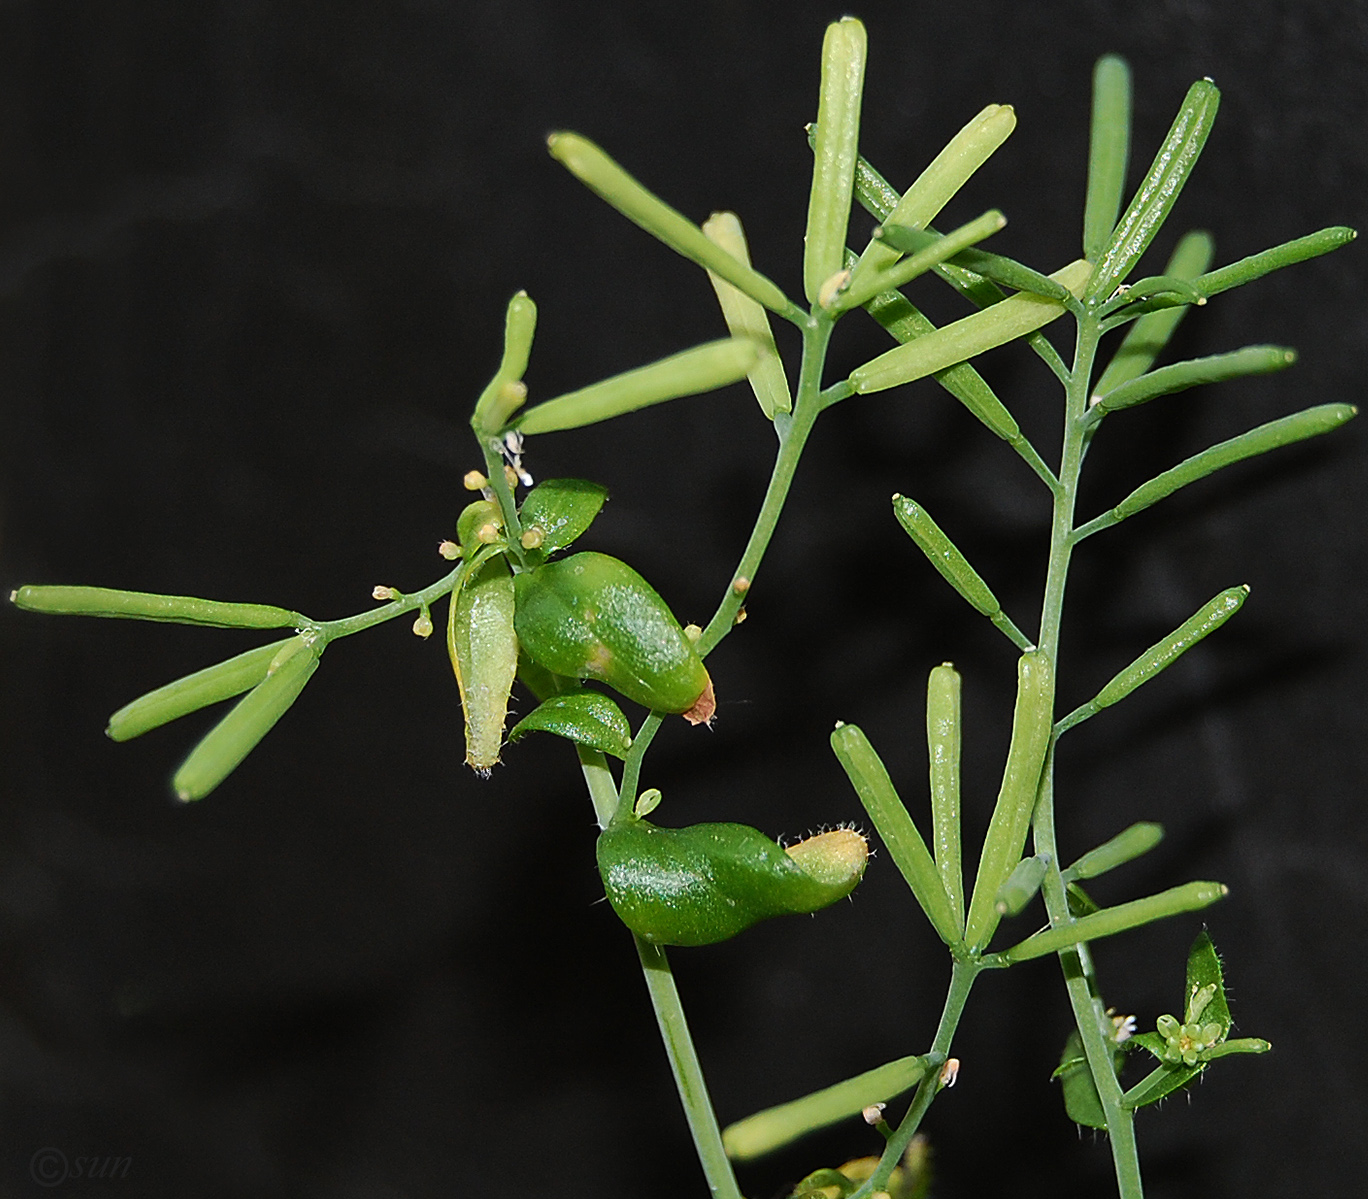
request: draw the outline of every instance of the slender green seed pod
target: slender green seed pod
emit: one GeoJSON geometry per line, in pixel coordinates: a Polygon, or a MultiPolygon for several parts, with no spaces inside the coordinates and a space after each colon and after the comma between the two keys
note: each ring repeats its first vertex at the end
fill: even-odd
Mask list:
{"type": "Polygon", "coordinates": [[[710,241],[698,226],[643,187],[595,144],[574,133],[557,132],[548,136],[548,146],[552,155],[593,191],[624,215],[681,255],[716,273],[771,310],[783,314],[793,307],[781,290],[769,279],[736,259],[710,241]]]}
{"type": "Polygon", "coordinates": [[[828,26],[823,41],[818,117],[815,134],[814,163],[805,237],[804,264],[804,288],[809,303],[817,303],[824,284],[842,269],[859,133],[861,101],[867,52],[867,36],[862,22],[848,16],[828,26]]]}
{"type": "Polygon", "coordinates": [[[1249,593],[1247,584],[1227,589],[1212,599],[1166,638],[1152,646],[1106,684],[1092,701],[1099,710],[1117,702],[1164,670],[1189,649],[1220,627],[1240,609],[1249,593]]]}
{"type": "MultiPolygon", "coordinates": [[[[1064,313],[1066,309],[1059,303],[1023,293],[1009,298],[881,355],[857,368],[848,378],[852,389],[861,395],[882,390],[921,378],[1036,330],[1064,313]]],[[[1076,294],[1080,294],[1092,269],[1086,261],[1078,260],[1049,276],[1076,294]]]]}
{"type": "Polygon", "coordinates": [[[221,602],[194,598],[81,586],[27,585],[12,591],[10,600],[23,610],[47,613],[135,619],[216,627],[265,629],[296,626],[307,622],[297,613],[267,605],[221,602]]]}
{"type": "Polygon", "coordinates": [[[106,733],[114,741],[126,741],[192,712],[250,690],[265,679],[275,655],[288,643],[288,639],[254,649],[184,677],[135,699],[114,713],[109,720],[106,733]]]}
{"type": "Polygon", "coordinates": [[[1150,822],[1137,822],[1106,842],[1085,854],[1061,873],[1066,884],[1079,880],[1096,877],[1145,854],[1160,843],[1164,834],[1162,825],[1150,822]]]}
{"type": "Polygon", "coordinates": [[[1039,891],[1048,863],[1048,855],[1038,855],[1021,860],[998,890],[995,899],[995,909],[1000,916],[1014,916],[1020,913],[1039,891]]]}
{"type": "Polygon", "coordinates": [[[676,398],[711,391],[744,378],[759,358],[758,346],[748,338],[727,338],[704,344],[547,401],[525,411],[514,424],[523,434],[537,434],[581,427],[676,398]]]}
{"type": "Polygon", "coordinates": [[[1129,157],[1131,114],[1131,81],[1129,67],[1123,58],[1109,54],[1099,58],[1094,69],[1089,163],[1083,232],[1084,258],[1096,262],[1110,241],[1120,209],[1129,157]]]}
{"type": "Polygon", "coordinates": [[[266,678],[237,703],[219,723],[200,741],[174,776],[172,782],[174,793],[183,801],[197,800],[209,794],[238,766],[296,700],[317,667],[321,647],[298,638],[286,643],[277,651],[266,678]]]}
{"type": "Polygon", "coordinates": [[[1267,345],[1254,345],[1232,352],[1179,362],[1145,374],[1107,393],[1094,395],[1093,405],[1105,411],[1114,411],[1138,405],[1161,396],[1177,393],[1202,384],[1286,369],[1296,361],[1296,352],[1286,347],[1267,345]]]}
{"type": "Polygon", "coordinates": [[[693,724],[709,721],[715,706],[711,682],[692,642],[688,639],[663,600],[637,572],[619,560],[602,554],[583,552],[516,576],[516,628],[521,644],[533,661],[560,676],[600,679],[625,696],[656,711],[684,714],[693,724]]]}
{"type": "Polygon", "coordinates": [[[1193,280],[1194,287],[1203,296],[1212,297],[1232,288],[1248,283],[1276,270],[1303,262],[1342,247],[1357,238],[1356,230],[1346,226],[1333,226],[1274,247],[1202,275],[1193,280]]]}
{"type": "Polygon", "coordinates": [[[1098,308],[1098,315],[1105,319],[1123,308],[1140,307],[1147,301],[1157,298],[1157,302],[1167,305],[1173,303],[1204,305],[1208,301],[1193,282],[1174,276],[1161,275],[1140,279],[1133,284],[1119,286],[1115,294],[1098,308]]]}
{"type": "Polygon", "coordinates": [[[894,513],[900,524],[937,570],[968,603],[983,615],[993,617],[1002,607],[992,591],[959,550],[921,506],[907,497],[895,493],[893,500],[894,513]]]}
{"type": "Polygon", "coordinates": [[[1267,423],[1200,452],[1137,488],[1112,510],[1113,518],[1118,521],[1134,515],[1183,487],[1224,467],[1281,447],[1332,431],[1357,414],[1357,408],[1347,404],[1325,404],[1267,423]]]}
{"type": "Polygon", "coordinates": [[[853,278],[846,289],[839,293],[830,307],[834,311],[844,311],[863,304],[881,292],[897,289],[1005,227],[1007,218],[998,210],[992,209],[945,235],[932,235],[929,241],[907,257],[893,263],[887,269],[867,272],[858,280],[853,278]]]}
{"type": "MultiPolygon", "coordinates": [[[[777,350],[772,329],[763,306],[714,272],[709,270],[709,276],[728,328],[734,337],[747,337],[757,344],[759,357],[747,376],[762,411],[772,421],[777,413],[791,411],[792,401],[787,376],[777,350]]],[[[751,264],[743,228],[735,213],[718,211],[702,227],[704,234],[713,242],[745,265],[751,264]]]]}
{"type": "Polygon", "coordinates": [[[807,1134],[861,1113],[868,1106],[892,1099],[916,1086],[929,1070],[941,1064],[929,1056],[907,1056],[792,1101],[756,1113],[727,1127],[723,1132],[723,1146],[732,1160],[749,1161],[774,1151],[807,1134]]]}
{"type": "Polygon", "coordinates": [[[527,391],[520,383],[526,371],[535,329],[537,313],[536,305],[525,291],[519,291],[510,299],[506,312],[503,356],[498,371],[479,397],[472,418],[472,425],[479,432],[488,435],[498,432],[525,401],[527,391]]]}
{"type": "Polygon", "coordinates": [[[925,843],[900,798],[882,762],[859,726],[841,723],[831,734],[831,745],[891,856],[938,935],[949,945],[961,941],[962,927],[925,843]]]}
{"type": "MultiPolygon", "coordinates": [[[[1152,312],[1137,318],[1094,387],[1094,395],[1107,394],[1145,372],[1168,343],[1187,311],[1187,307],[1175,307],[1152,312]]],[[[1208,268],[1214,251],[1211,237],[1206,232],[1188,232],[1179,242],[1164,269],[1164,275],[1191,280],[1208,268]]]]}
{"type": "Polygon", "coordinates": [[[1219,106],[1219,90],[1208,80],[1199,80],[1191,86],[1172,126],[1145,179],[1118,223],[1087,287],[1086,296],[1108,298],[1116,285],[1122,282],[1142,255],[1170,213],[1205,144],[1219,106]]]}
{"type": "Polygon", "coordinates": [[[540,731],[552,733],[601,752],[622,758],[631,745],[630,725],[618,706],[607,696],[590,689],[548,697],[517,724],[509,733],[509,742],[516,741],[529,732],[540,731]]]}
{"type": "Polygon", "coordinates": [[[669,830],[632,817],[614,822],[599,837],[595,853],[608,900],[625,925],[652,944],[690,946],[724,941],[766,917],[815,912],[848,895],[861,879],[869,853],[864,838],[852,830],[838,828],[785,849],[753,827],[733,823],[710,823],[669,830]]]}
{"type": "Polygon", "coordinates": [[[933,843],[936,866],[955,917],[956,927],[962,930],[964,922],[964,900],[961,853],[960,780],[961,746],[961,678],[950,662],[932,669],[928,677],[926,714],[933,843]]]}
{"type": "Polygon", "coordinates": [[[449,606],[447,640],[449,655],[457,681],[464,718],[467,765],[485,777],[499,760],[508,703],[517,668],[518,642],[514,630],[514,580],[506,556],[497,553],[467,576],[453,593],[449,606]]]}
{"type": "Polygon", "coordinates": [[[1009,962],[1016,963],[1059,951],[1075,944],[1099,939],[1167,917],[1204,908],[1224,897],[1229,889],[1217,882],[1201,881],[1181,885],[1157,894],[1112,907],[1036,934],[1005,951],[1003,955],[1009,962]]]}
{"type": "MultiPolygon", "coordinates": [[[[1014,111],[1010,105],[989,104],[962,128],[901,196],[879,179],[882,188],[873,188],[867,163],[863,181],[857,168],[856,188],[862,202],[874,196],[883,211],[877,214],[885,223],[916,229],[927,228],[946,204],[1004,142],[1017,125],[1014,111]]],[[[871,240],[853,273],[852,286],[863,283],[866,276],[887,268],[897,259],[898,251],[885,242],[871,240]]]]}
{"type": "Polygon", "coordinates": [[[996,895],[1020,859],[1035,805],[1037,790],[1050,742],[1053,719],[1053,674],[1050,659],[1036,650],[1023,654],[1018,661],[1018,684],[1010,746],[999,794],[982,851],[966,923],[966,942],[980,948],[987,944],[998,922],[996,895]]]}
{"type": "Polygon", "coordinates": [[[975,248],[960,251],[947,265],[970,272],[998,285],[1054,300],[1067,305],[1073,297],[1068,289],[1048,276],[1005,256],[975,248]]]}

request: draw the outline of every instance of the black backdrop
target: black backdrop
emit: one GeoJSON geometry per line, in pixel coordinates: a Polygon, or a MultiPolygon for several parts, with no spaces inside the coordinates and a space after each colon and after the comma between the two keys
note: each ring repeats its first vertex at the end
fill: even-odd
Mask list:
{"type": "MultiPolygon", "coordinates": [[[[374,583],[413,588],[435,577],[475,451],[463,422],[496,360],[504,300],[525,286],[542,306],[529,384],[543,398],[721,333],[706,280],[589,195],[543,153],[549,128],[583,130],[693,218],[735,207],[762,268],[796,293],[821,30],[840,10],[810,3],[579,6],[535,1],[296,4],[16,0],[0,8],[3,582],[87,582],[284,604],[323,617],[364,609],[374,583]]],[[[604,904],[592,865],[592,817],[566,746],[526,741],[486,783],[462,768],[456,695],[442,649],[392,625],[335,646],[295,710],[223,788],[191,808],[170,800],[165,781],[208,715],[116,747],[101,735],[106,714],[143,690],[255,643],[232,632],[37,617],[0,612],[0,1077],[0,1187],[22,1196],[35,1152],[133,1159],[108,1194],[361,1197],[511,1194],[695,1196],[703,1192],[628,939],[604,904]]],[[[1363,433],[1337,436],[1228,473],[1086,545],[1070,596],[1061,701],[1070,706],[1213,593],[1246,580],[1254,593],[1237,620],[1143,694],[1071,735],[1059,760],[1061,844],[1072,855],[1142,817],[1166,822],[1166,844],[1096,890],[1113,902],[1199,876],[1225,880],[1232,896],[1204,915],[1226,959],[1239,1030],[1274,1041],[1273,1056],[1222,1063],[1195,1093],[1139,1118],[1151,1196],[1360,1195],[1368,1111],[1359,1020],[1365,911],[1363,433]]],[[[742,629],[711,660],[722,706],[711,734],[669,722],[646,765],[668,823],[731,817],[790,834],[860,814],[824,743],[835,718],[861,721],[915,805],[924,802],[921,695],[928,666],[952,658],[965,674],[967,817],[982,827],[1006,742],[1014,655],[901,541],[886,502],[901,489],[939,514],[1027,628],[1035,621],[1047,524],[1043,495],[1021,463],[931,385],[844,404],[822,422],[742,629]]],[[[1368,170],[1368,5],[1320,1],[896,5],[869,0],[865,152],[903,185],[984,102],[1015,103],[1021,126],[947,216],[1001,206],[1012,221],[996,244],[1049,270],[1077,254],[1091,61],[1117,49],[1135,66],[1138,172],[1193,77],[1211,75],[1224,90],[1222,115],[1174,225],[1212,228],[1221,262],[1330,223],[1360,223],[1368,170]]],[[[674,960],[724,1120],[926,1045],[946,978],[945,959],[885,859],[851,903],[674,960]]],[[[757,507],[773,438],[740,387],[531,445],[533,472],[601,479],[614,496],[586,545],[632,560],[688,620],[709,615],[757,507]]],[[[1366,343],[1362,252],[1355,247],[1215,301],[1184,324],[1177,354],[1280,341],[1302,350],[1294,372],[1182,396],[1110,421],[1091,458],[1090,512],[1200,446],[1306,404],[1357,399],[1366,343]]],[[[1048,1079],[1070,1022],[1056,969],[1044,962],[982,980],[961,1033],[962,1080],[929,1117],[943,1196],[1107,1194],[1106,1143],[1075,1134],[1048,1079]]],[[[1148,1022],[1177,1006],[1193,916],[1097,947],[1107,999],[1148,1022]]],[[[1056,444],[1057,392],[1031,354],[1011,348],[983,367],[1042,445],[1056,444]]],[[[806,1170],[876,1147],[871,1133],[847,1126],[742,1173],[747,1193],[769,1197],[806,1170]]],[[[832,377],[883,344],[857,316],[839,330],[832,377]]],[[[954,298],[923,290],[931,314],[948,320],[954,298]]]]}

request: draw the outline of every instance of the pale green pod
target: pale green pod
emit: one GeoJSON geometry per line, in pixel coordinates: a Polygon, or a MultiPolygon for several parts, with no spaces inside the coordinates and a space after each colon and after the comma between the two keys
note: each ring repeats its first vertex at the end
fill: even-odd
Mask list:
{"type": "Polygon", "coordinates": [[[931,669],[928,677],[926,714],[933,843],[936,866],[959,928],[964,928],[964,903],[961,852],[960,781],[961,747],[961,678],[950,662],[931,669]]]}
{"type": "Polygon", "coordinates": [[[895,493],[892,499],[895,515],[899,523],[934,567],[969,604],[982,614],[991,618],[1002,608],[993,592],[960,551],[923,508],[910,498],[895,493]]]}
{"type": "Polygon", "coordinates": [[[1276,270],[1308,260],[1342,247],[1355,239],[1358,235],[1354,229],[1346,226],[1333,226],[1279,245],[1202,275],[1193,280],[1194,287],[1202,296],[1212,297],[1232,288],[1246,284],[1276,270]]]}
{"type": "MultiPolygon", "coordinates": [[[[885,185],[875,193],[870,191],[869,171],[864,179],[865,197],[875,197],[883,211],[877,214],[884,223],[920,230],[929,226],[944,206],[1003,143],[1016,127],[1015,112],[1010,105],[989,104],[962,128],[901,196],[885,185]]],[[[851,285],[863,284],[865,277],[890,266],[898,256],[898,251],[887,244],[871,240],[853,273],[851,285]]],[[[857,176],[857,189],[862,182],[857,176]]]]}
{"type": "Polygon", "coordinates": [[[870,1105],[890,1100],[914,1087],[929,1070],[941,1064],[931,1056],[908,1056],[896,1060],[795,1100],[766,1109],[728,1126],[722,1133],[724,1149],[733,1160],[749,1161],[776,1150],[809,1133],[860,1113],[870,1105]]]}
{"type": "Polygon", "coordinates": [[[1094,407],[1108,412],[1136,406],[1162,396],[1177,393],[1198,385],[1286,369],[1296,361],[1296,351],[1286,347],[1267,345],[1253,345],[1232,352],[1179,362],[1142,375],[1106,393],[1096,393],[1092,402],[1094,407]]]}
{"type": "Polygon", "coordinates": [[[957,944],[961,938],[961,927],[931,855],[897,792],[885,767],[859,726],[840,723],[831,735],[831,745],[890,854],[937,933],[948,944],[957,944]]]}
{"type": "Polygon", "coordinates": [[[817,303],[824,284],[842,269],[859,137],[860,113],[867,49],[866,30],[858,19],[847,17],[828,26],[823,41],[818,117],[815,133],[814,163],[805,236],[804,261],[804,285],[808,303],[817,303]]]}
{"type": "MultiPolygon", "coordinates": [[[[882,390],[921,378],[1032,332],[1057,318],[1066,311],[1062,304],[1037,296],[1021,293],[938,329],[916,340],[895,348],[856,368],[848,378],[854,392],[865,394],[882,390]]],[[[1091,269],[1085,260],[1077,260],[1049,276],[1078,296],[1086,285],[1091,269]]]]}
{"type": "Polygon", "coordinates": [[[202,798],[214,790],[245,758],[296,700],[317,667],[321,646],[306,643],[300,638],[286,643],[273,658],[267,677],[234,706],[228,713],[199,743],[173,777],[172,786],[179,799],[189,801],[202,798]]]}
{"type": "Polygon", "coordinates": [[[1084,257],[1096,262],[1109,242],[1120,211],[1128,163],[1131,125],[1131,81],[1129,68],[1124,59],[1110,53],[1098,59],[1094,70],[1088,175],[1083,232],[1084,257]]]}
{"type": "Polygon", "coordinates": [[[758,346],[748,338],[734,336],[704,344],[547,401],[527,410],[515,421],[515,427],[524,434],[537,434],[581,427],[673,399],[714,390],[745,378],[758,359],[758,346]]]}
{"type": "Polygon", "coordinates": [[[1086,853],[1061,873],[1065,884],[1101,875],[1143,855],[1160,843],[1165,832],[1160,824],[1149,822],[1137,822],[1101,845],[1086,853]]]}
{"type": "Polygon", "coordinates": [[[1200,452],[1137,488],[1111,511],[1112,523],[1126,518],[1148,507],[1183,487],[1227,466],[1281,447],[1333,431],[1357,414],[1357,408],[1347,404],[1325,404],[1267,423],[1200,452]]]}
{"type": "Polygon", "coordinates": [[[844,311],[863,304],[881,292],[896,290],[945,261],[959,254],[1005,227],[1006,218],[999,210],[993,209],[942,236],[931,234],[926,243],[906,257],[892,263],[885,269],[865,273],[858,279],[853,278],[830,306],[833,311],[844,311]]]}
{"type": "MultiPolygon", "coordinates": [[[[991,283],[1058,301],[1067,305],[1073,297],[1067,288],[1034,269],[1005,256],[975,248],[969,248],[958,253],[946,266],[981,277],[991,283]]],[[[996,302],[1001,296],[994,296],[991,302],[996,302]]]]}
{"type": "MultiPolygon", "coordinates": [[[[763,306],[710,269],[709,276],[729,331],[735,337],[747,337],[758,346],[758,357],[747,377],[765,416],[772,421],[777,413],[792,411],[792,400],[787,377],[777,350],[772,329],[763,306]]],[[[704,234],[713,242],[746,266],[751,263],[743,228],[735,213],[717,211],[702,227],[704,234]]]]}
{"type": "Polygon", "coordinates": [[[1247,584],[1227,589],[1212,599],[1166,638],[1152,646],[1104,685],[1092,702],[1098,710],[1117,702],[1164,670],[1189,649],[1220,627],[1240,609],[1249,593],[1247,584]]]}
{"type": "MultiPolygon", "coordinates": [[[[1104,394],[1143,374],[1168,343],[1187,311],[1187,307],[1175,307],[1152,312],[1137,318],[1095,385],[1094,394],[1104,394]]],[[[1179,242],[1164,269],[1166,275],[1192,280],[1209,266],[1213,253],[1213,243],[1209,234],[1200,231],[1187,233],[1179,242]]]]}
{"type": "Polygon", "coordinates": [[[710,241],[699,227],[646,189],[597,146],[581,136],[567,132],[557,132],[548,136],[548,146],[552,155],[593,191],[627,217],[681,255],[716,273],[768,308],[781,314],[787,314],[793,306],[773,282],[752,268],[740,262],[710,241]]]}
{"type": "Polygon", "coordinates": [[[1177,886],[1160,893],[1099,911],[1034,935],[1003,952],[1003,958],[1014,963],[1056,952],[1076,944],[1099,939],[1170,916],[1201,909],[1223,898],[1229,890],[1218,882],[1200,881],[1177,886]]]}
{"type": "Polygon", "coordinates": [[[106,733],[114,741],[126,741],[192,712],[250,690],[266,678],[272,661],[289,640],[259,647],[184,677],[135,699],[115,712],[109,719],[106,733]]]}
{"type": "Polygon", "coordinates": [[[221,602],[195,598],[82,586],[27,585],[11,592],[10,601],[21,609],[47,613],[135,619],[216,627],[265,629],[296,626],[307,622],[299,614],[269,605],[221,602]]]}
{"type": "Polygon", "coordinates": [[[1018,682],[1010,747],[999,793],[982,851],[966,923],[966,942],[980,948],[987,944],[998,922],[996,895],[1021,857],[1052,732],[1054,684],[1051,660],[1036,650],[1023,654],[1018,661],[1018,682]]]}
{"type": "Polygon", "coordinates": [[[1146,177],[1116,227],[1087,286],[1086,295],[1106,301],[1117,284],[1122,283],[1167,218],[1200,155],[1215,119],[1219,103],[1219,91],[1210,80],[1199,80],[1191,86],[1176,118],[1146,177]]]}
{"type": "Polygon", "coordinates": [[[998,890],[995,899],[995,909],[1000,916],[1014,916],[1020,913],[1039,891],[1048,865],[1048,858],[1042,854],[1021,860],[998,890]]]}
{"type": "Polygon", "coordinates": [[[518,642],[514,629],[514,579],[505,555],[496,554],[466,577],[450,600],[448,624],[448,649],[458,685],[465,723],[466,764],[486,776],[499,759],[509,698],[517,668],[518,642]]]}
{"type": "Polygon", "coordinates": [[[486,435],[496,433],[506,425],[513,414],[525,402],[526,390],[519,385],[526,371],[536,325],[537,311],[535,304],[525,291],[519,291],[510,299],[506,312],[503,356],[498,371],[479,397],[472,418],[473,428],[486,435]]]}

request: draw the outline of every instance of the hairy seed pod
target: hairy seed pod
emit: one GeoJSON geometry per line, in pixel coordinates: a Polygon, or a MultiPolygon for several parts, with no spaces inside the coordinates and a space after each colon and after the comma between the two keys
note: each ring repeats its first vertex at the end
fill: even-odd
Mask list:
{"type": "Polygon", "coordinates": [[[759,921],[776,915],[812,913],[848,895],[861,879],[869,853],[864,837],[850,829],[837,829],[797,843],[786,850],[754,828],[736,823],[706,823],[679,829],[664,829],[643,820],[630,818],[611,825],[598,837],[597,860],[608,898],[621,920],[644,940],[663,945],[702,945],[726,940],[759,921]]]}
{"type": "Polygon", "coordinates": [[[496,553],[468,578],[450,600],[448,627],[448,650],[458,684],[464,716],[468,766],[485,775],[498,763],[509,697],[516,672],[518,645],[514,630],[514,581],[506,557],[496,553]]]}
{"type": "Polygon", "coordinates": [[[583,552],[516,576],[516,629],[519,640],[530,657],[547,670],[566,677],[599,679],[632,700],[658,712],[681,713],[694,724],[710,720],[715,706],[710,679],[697,652],[662,599],[637,572],[616,558],[594,552],[583,552]]]}

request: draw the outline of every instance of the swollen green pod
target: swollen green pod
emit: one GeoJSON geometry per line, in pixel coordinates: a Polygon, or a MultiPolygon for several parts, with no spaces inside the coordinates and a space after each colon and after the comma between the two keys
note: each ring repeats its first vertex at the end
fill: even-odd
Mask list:
{"type": "Polygon", "coordinates": [[[458,684],[465,723],[466,764],[485,775],[499,760],[508,703],[517,667],[518,643],[514,630],[514,581],[509,563],[503,554],[495,554],[462,580],[450,601],[448,625],[448,650],[458,684]]]}
{"type": "Polygon", "coordinates": [[[704,945],[728,939],[760,920],[775,916],[815,912],[848,895],[861,880],[869,852],[863,836],[849,829],[837,829],[784,848],[754,828],[736,823],[706,823],[679,829],[664,828],[630,817],[610,825],[598,838],[596,854],[607,897],[622,921],[644,940],[660,945],[704,945]]]}
{"type": "Polygon", "coordinates": [[[289,643],[289,639],[259,647],[177,680],[142,696],[121,708],[110,717],[106,733],[113,741],[125,741],[200,709],[250,690],[265,679],[276,656],[289,643]]]}
{"type": "Polygon", "coordinates": [[[299,614],[269,605],[222,602],[195,598],[82,586],[28,585],[13,591],[9,597],[18,608],[37,612],[131,619],[209,626],[263,629],[295,626],[307,623],[299,614]]]}
{"type": "Polygon", "coordinates": [[[171,785],[179,799],[187,801],[203,798],[218,786],[245,758],[296,700],[317,667],[322,646],[299,637],[286,642],[274,656],[265,679],[236,704],[222,720],[200,741],[174,776],[171,785]]]}
{"type": "Polygon", "coordinates": [[[715,707],[711,682],[702,661],[663,600],[636,571],[616,558],[594,552],[583,552],[517,576],[515,628],[521,644],[533,660],[559,676],[600,679],[631,700],[657,711],[683,714],[692,724],[710,721],[715,707]]]}
{"type": "Polygon", "coordinates": [[[997,893],[1020,859],[1035,804],[1038,786],[1052,732],[1054,683],[1051,663],[1047,656],[1033,650],[1022,655],[1018,662],[1018,685],[1010,747],[999,794],[982,851],[967,918],[966,939],[970,945],[981,947],[988,942],[998,922],[997,893]]]}

